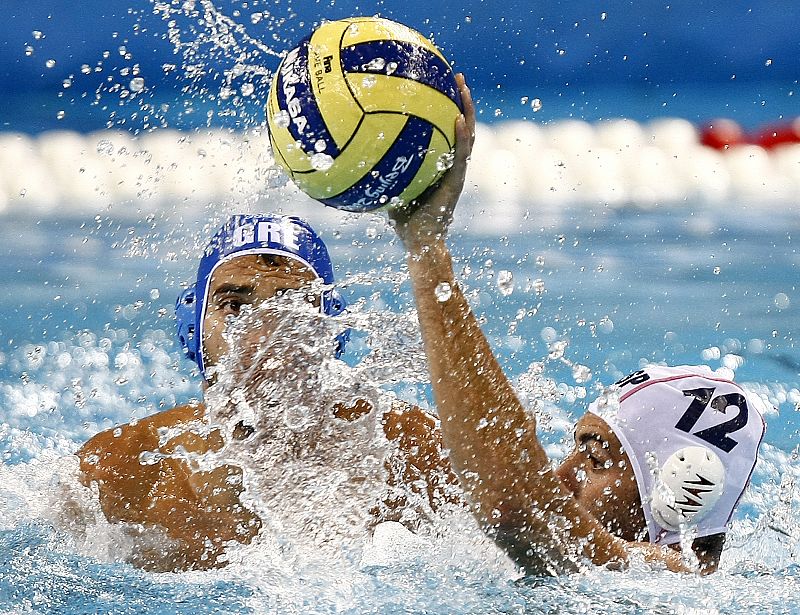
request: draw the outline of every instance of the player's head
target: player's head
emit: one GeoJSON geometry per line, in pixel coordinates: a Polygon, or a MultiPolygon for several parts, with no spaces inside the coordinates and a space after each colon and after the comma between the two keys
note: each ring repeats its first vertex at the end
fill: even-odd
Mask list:
{"type": "Polygon", "coordinates": [[[680,528],[691,528],[697,538],[724,533],[755,466],[758,448],[764,434],[763,401],[729,379],[704,366],[650,366],[623,379],[589,406],[589,410],[575,428],[576,447],[556,473],[575,495],[609,530],[627,540],[648,539],[654,543],[665,545],[680,542],[680,528]]]}
{"type": "MultiPolygon", "coordinates": [[[[211,239],[204,252],[198,268],[196,282],[181,293],[176,304],[177,334],[186,355],[197,364],[205,378],[208,367],[220,358],[217,346],[226,317],[238,313],[238,305],[257,304],[286,290],[299,289],[319,280],[323,288],[319,301],[320,308],[325,314],[336,315],[344,311],[345,301],[332,286],[334,281],[332,264],[326,246],[308,223],[298,217],[271,215],[235,215],[230,217],[211,239]]],[[[347,337],[346,332],[336,338],[336,357],[341,356],[347,337]]]]}

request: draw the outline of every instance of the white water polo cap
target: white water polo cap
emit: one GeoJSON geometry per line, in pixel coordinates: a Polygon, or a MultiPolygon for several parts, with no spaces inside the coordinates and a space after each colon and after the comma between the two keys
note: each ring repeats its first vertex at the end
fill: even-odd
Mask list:
{"type": "Polygon", "coordinates": [[[765,431],[763,416],[765,404],[759,397],[745,390],[729,378],[704,366],[686,366],[670,367],[653,365],[636,372],[617,382],[589,406],[589,411],[603,419],[619,439],[633,467],[651,543],[670,544],[680,542],[680,527],[693,527],[698,538],[724,532],[754,470],[759,446],[765,431]]]}

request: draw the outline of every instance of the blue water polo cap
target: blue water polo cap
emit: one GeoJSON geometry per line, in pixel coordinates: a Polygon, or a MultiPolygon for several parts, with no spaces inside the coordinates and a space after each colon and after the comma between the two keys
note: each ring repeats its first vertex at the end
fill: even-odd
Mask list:
{"type": "MultiPolygon", "coordinates": [[[[212,274],[219,265],[236,257],[251,254],[272,254],[293,259],[310,268],[326,286],[334,284],[333,267],[325,244],[306,221],[293,216],[271,215],[243,215],[232,215],[212,238],[206,248],[199,264],[196,282],[182,292],[178,298],[175,309],[178,339],[188,358],[197,364],[201,372],[205,377],[205,367],[202,350],[202,323],[212,274]]],[[[333,316],[345,311],[346,304],[343,298],[335,288],[325,288],[322,296],[321,309],[325,314],[333,316]]],[[[336,337],[336,358],[340,357],[350,333],[346,331],[336,337]]]]}

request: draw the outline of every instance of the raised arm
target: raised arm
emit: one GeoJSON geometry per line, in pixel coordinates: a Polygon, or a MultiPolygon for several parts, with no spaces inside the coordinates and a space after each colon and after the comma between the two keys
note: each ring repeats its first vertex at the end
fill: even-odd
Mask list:
{"type": "MultiPolygon", "coordinates": [[[[593,516],[581,507],[558,479],[536,435],[535,418],[524,410],[510,383],[500,367],[453,274],[452,260],[444,239],[463,185],[474,136],[475,115],[469,91],[462,75],[458,76],[465,113],[456,123],[457,144],[454,164],[439,185],[415,205],[391,213],[397,232],[408,252],[408,263],[435,399],[441,420],[444,445],[450,448],[450,460],[460,479],[479,523],[516,562],[531,572],[555,572],[576,567],[576,558],[583,556],[598,564],[621,563],[627,560],[630,545],[610,535],[593,516]]],[[[664,559],[672,569],[681,568],[680,558],[642,544],[647,559],[664,559]]]]}

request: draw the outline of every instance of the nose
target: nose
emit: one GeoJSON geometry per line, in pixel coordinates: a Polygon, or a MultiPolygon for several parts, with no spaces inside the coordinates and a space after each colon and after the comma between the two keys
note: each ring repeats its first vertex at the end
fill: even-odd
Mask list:
{"type": "Polygon", "coordinates": [[[555,473],[565,487],[576,496],[578,494],[584,481],[580,480],[578,476],[583,464],[578,460],[576,455],[572,454],[565,458],[563,462],[556,468],[555,473]]]}

